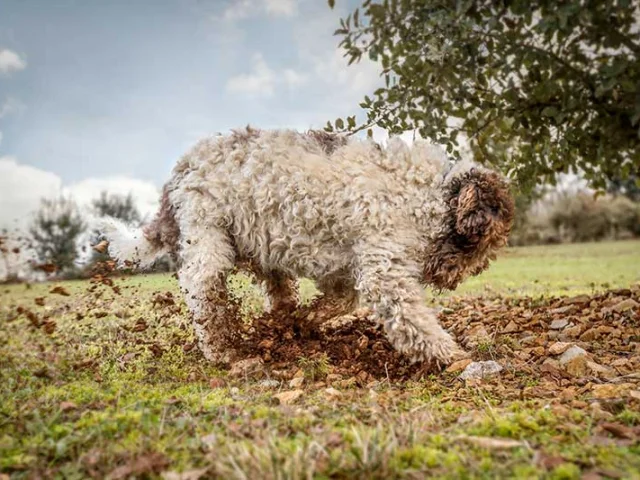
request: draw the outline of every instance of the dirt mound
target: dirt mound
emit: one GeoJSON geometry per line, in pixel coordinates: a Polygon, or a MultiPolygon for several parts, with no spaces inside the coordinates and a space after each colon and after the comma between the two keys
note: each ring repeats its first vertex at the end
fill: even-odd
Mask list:
{"type": "MultiPolygon", "coordinates": [[[[595,295],[544,299],[492,297],[455,299],[447,300],[439,315],[442,324],[453,334],[474,360],[497,360],[514,370],[522,370],[532,374],[553,372],[558,378],[582,377],[591,378],[619,376],[640,365],[640,290],[623,289],[595,295]],[[574,345],[589,353],[576,370],[567,369],[560,363],[559,354],[574,345]]],[[[436,365],[413,364],[404,356],[395,351],[386,339],[383,329],[368,318],[366,310],[347,315],[334,305],[323,305],[321,299],[293,312],[280,312],[264,315],[254,320],[236,347],[243,358],[260,357],[268,370],[292,372],[298,369],[302,359],[324,359],[330,371],[346,378],[356,377],[360,383],[382,379],[398,380],[415,379],[440,371],[436,365]]]]}
{"type": "Polygon", "coordinates": [[[237,347],[243,357],[260,357],[269,368],[276,370],[297,369],[302,361],[309,360],[326,361],[333,372],[346,377],[355,377],[364,382],[371,379],[387,378],[391,379],[406,378],[423,373],[428,366],[413,364],[390,345],[381,327],[367,318],[367,311],[362,310],[346,315],[334,306],[328,306],[317,301],[294,312],[280,312],[264,315],[254,320],[250,328],[237,347]]]}

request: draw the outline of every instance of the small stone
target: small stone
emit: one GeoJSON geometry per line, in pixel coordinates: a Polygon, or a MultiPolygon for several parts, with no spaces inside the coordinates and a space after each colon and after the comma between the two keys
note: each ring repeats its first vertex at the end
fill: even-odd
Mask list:
{"type": "Polygon", "coordinates": [[[566,306],[555,308],[550,310],[550,313],[553,314],[561,314],[566,313],[572,310],[574,306],[570,305],[566,305],[566,306]]]}
{"type": "Polygon", "coordinates": [[[293,389],[298,389],[303,385],[304,381],[304,377],[294,377],[289,383],[289,387],[293,389]]]}
{"type": "Polygon", "coordinates": [[[77,409],[77,405],[73,402],[67,401],[62,401],[59,406],[61,411],[65,412],[77,409]]]}
{"type": "Polygon", "coordinates": [[[544,347],[540,346],[539,347],[535,347],[530,349],[531,353],[536,356],[539,357],[543,356],[545,352],[545,351],[544,347]]]}
{"type": "Polygon", "coordinates": [[[518,331],[520,328],[512,319],[505,327],[503,330],[504,333],[510,333],[518,331]]]}
{"type": "Polygon", "coordinates": [[[254,357],[242,360],[241,360],[231,365],[229,375],[233,377],[251,377],[263,372],[263,362],[261,358],[257,357],[254,357]]]}
{"type": "Polygon", "coordinates": [[[463,341],[465,346],[468,348],[474,347],[482,343],[490,342],[491,338],[487,331],[483,325],[478,325],[470,330],[465,336],[463,341]]]}
{"type": "Polygon", "coordinates": [[[460,375],[459,378],[466,380],[469,379],[479,379],[488,377],[496,374],[503,370],[503,367],[495,361],[481,361],[479,362],[474,362],[470,363],[460,375]]]}
{"type": "Polygon", "coordinates": [[[626,396],[633,388],[635,384],[627,383],[621,384],[607,384],[593,385],[592,390],[593,396],[597,399],[609,399],[620,398],[626,396]]]}
{"type": "Polygon", "coordinates": [[[575,377],[580,377],[585,375],[587,370],[587,353],[584,349],[574,346],[565,351],[559,359],[559,364],[571,375],[575,377]]]}
{"type": "Polygon", "coordinates": [[[564,319],[557,319],[552,321],[549,327],[550,329],[555,330],[561,330],[568,326],[569,324],[568,320],[564,319]]]}
{"type": "Polygon", "coordinates": [[[565,298],[562,303],[566,305],[570,305],[577,304],[584,305],[588,304],[591,300],[591,296],[584,294],[580,295],[579,295],[572,297],[565,298]]]}
{"type": "Polygon", "coordinates": [[[638,308],[640,304],[633,299],[632,298],[628,298],[614,305],[611,309],[619,313],[625,312],[625,311],[638,308]]]}
{"type": "Polygon", "coordinates": [[[201,437],[201,443],[207,447],[213,447],[217,442],[217,435],[214,433],[212,433],[201,437]]]}
{"type": "Polygon", "coordinates": [[[582,331],[582,327],[579,325],[573,327],[567,328],[563,330],[563,334],[568,338],[576,338],[580,335],[582,331]]]}
{"type": "Polygon", "coordinates": [[[586,342],[590,342],[598,338],[599,337],[599,333],[595,328],[591,328],[587,330],[580,336],[580,340],[586,342]]]}
{"type": "Polygon", "coordinates": [[[573,359],[579,357],[583,357],[587,355],[587,352],[583,349],[577,346],[572,346],[564,351],[562,355],[559,360],[560,364],[563,365],[567,363],[573,359]]]}
{"type": "Polygon", "coordinates": [[[550,355],[559,355],[563,353],[569,349],[572,345],[571,343],[565,342],[555,342],[550,346],[548,350],[550,355]]]}
{"type": "Polygon", "coordinates": [[[595,420],[608,420],[613,419],[614,415],[604,410],[599,402],[593,402],[589,405],[591,413],[595,420]]]}
{"type": "Polygon", "coordinates": [[[293,377],[294,378],[304,378],[304,371],[302,369],[298,369],[295,373],[293,377]]]}
{"type": "Polygon", "coordinates": [[[327,384],[331,384],[335,382],[338,382],[342,380],[342,376],[340,374],[332,373],[327,375],[326,380],[327,384]]]}
{"type": "Polygon", "coordinates": [[[224,379],[218,377],[214,377],[209,380],[209,384],[212,389],[214,389],[221,388],[225,386],[225,382],[224,379]]]}
{"type": "Polygon", "coordinates": [[[289,405],[293,403],[301,397],[303,396],[304,392],[303,390],[290,390],[292,391],[287,391],[274,395],[274,398],[276,398],[280,405],[289,405]]]}
{"type": "Polygon", "coordinates": [[[338,390],[334,388],[330,387],[325,389],[325,393],[328,398],[331,399],[337,399],[341,397],[342,397],[342,393],[338,390]]]}
{"type": "Polygon", "coordinates": [[[266,379],[261,381],[258,385],[259,387],[264,388],[277,388],[280,384],[280,382],[276,380],[272,379],[266,379]]]}
{"type": "Polygon", "coordinates": [[[447,373],[456,373],[460,371],[463,371],[468,365],[472,363],[472,359],[461,359],[451,364],[445,371],[447,373]]]}
{"type": "Polygon", "coordinates": [[[611,378],[617,374],[614,371],[608,368],[591,361],[586,362],[587,369],[597,376],[605,378],[611,378]]]}

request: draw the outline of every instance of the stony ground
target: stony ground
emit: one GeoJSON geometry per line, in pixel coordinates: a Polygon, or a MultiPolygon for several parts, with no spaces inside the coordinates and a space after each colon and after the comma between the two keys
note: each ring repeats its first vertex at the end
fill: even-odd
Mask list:
{"type": "MultiPolygon", "coordinates": [[[[392,350],[379,330],[366,319],[366,312],[322,325],[288,324],[269,317],[246,327],[247,357],[229,370],[217,370],[204,360],[195,346],[185,307],[169,277],[95,278],[93,282],[8,286],[0,291],[0,478],[275,478],[551,478],[555,479],[640,478],[640,298],[639,243],[624,243],[608,258],[601,246],[583,247],[609,269],[582,273],[561,282],[556,273],[566,271],[554,248],[544,250],[544,258],[556,258],[548,275],[522,266],[538,264],[511,251],[495,270],[508,272],[508,281],[498,277],[463,296],[438,297],[432,301],[443,323],[472,356],[440,372],[432,366],[413,366],[392,350]],[[533,297],[512,284],[512,278],[533,284],[533,297]]],[[[232,287],[249,297],[247,316],[255,310],[255,295],[240,281],[232,287]]],[[[300,312],[302,318],[313,310],[313,304],[300,312]]]]}

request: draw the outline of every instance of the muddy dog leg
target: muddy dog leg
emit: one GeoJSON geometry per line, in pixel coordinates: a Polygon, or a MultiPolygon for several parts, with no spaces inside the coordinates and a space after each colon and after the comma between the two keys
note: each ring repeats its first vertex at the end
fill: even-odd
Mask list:
{"type": "Polygon", "coordinates": [[[420,269],[418,265],[407,261],[404,252],[397,252],[397,243],[382,241],[384,245],[370,245],[363,248],[359,259],[357,288],[362,303],[372,308],[374,313],[374,319],[383,325],[390,342],[399,351],[407,354],[415,361],[435,362],[446,365],[452,362],[464,353],[457,345],[453,339],[440,325],[435,314],[427,307],[424,288],[418,280],[420,276],[420,269]]]}
{"type": "MultiPolygon", "coordinates": [[[[207,222],[199,215],[189,212],[181,223],[181,243],[180,247],[181,267],[179,273],[180,286],[185,296],[186,302],[192,314],[194,330],[201,350],[208,360],[216,362],[228,362],[233,360],[233,343],[240,327],[241,319],[237,302],[231,302],[226,283],[226,277],[234,265],[235,253],[227,233],[207,222]]],[[[185,205],[199,205],[202,209],[202,201],[198,199],[185,205]]],[[[201,215],[207,214],[202,210],[201,215]]]]}

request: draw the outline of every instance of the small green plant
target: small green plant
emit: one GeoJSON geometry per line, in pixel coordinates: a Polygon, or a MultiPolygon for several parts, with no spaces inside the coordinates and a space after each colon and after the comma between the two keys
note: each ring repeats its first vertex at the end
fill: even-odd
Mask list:
{"type": "Polygon", "coordinates": [[[326,352],[312,357],[301,357],[298,362],[299,367],[303,370],[305,379],[312,381],[320,380],[326,377],[329,372],[330,366],[330,362],[326,352]]]}

